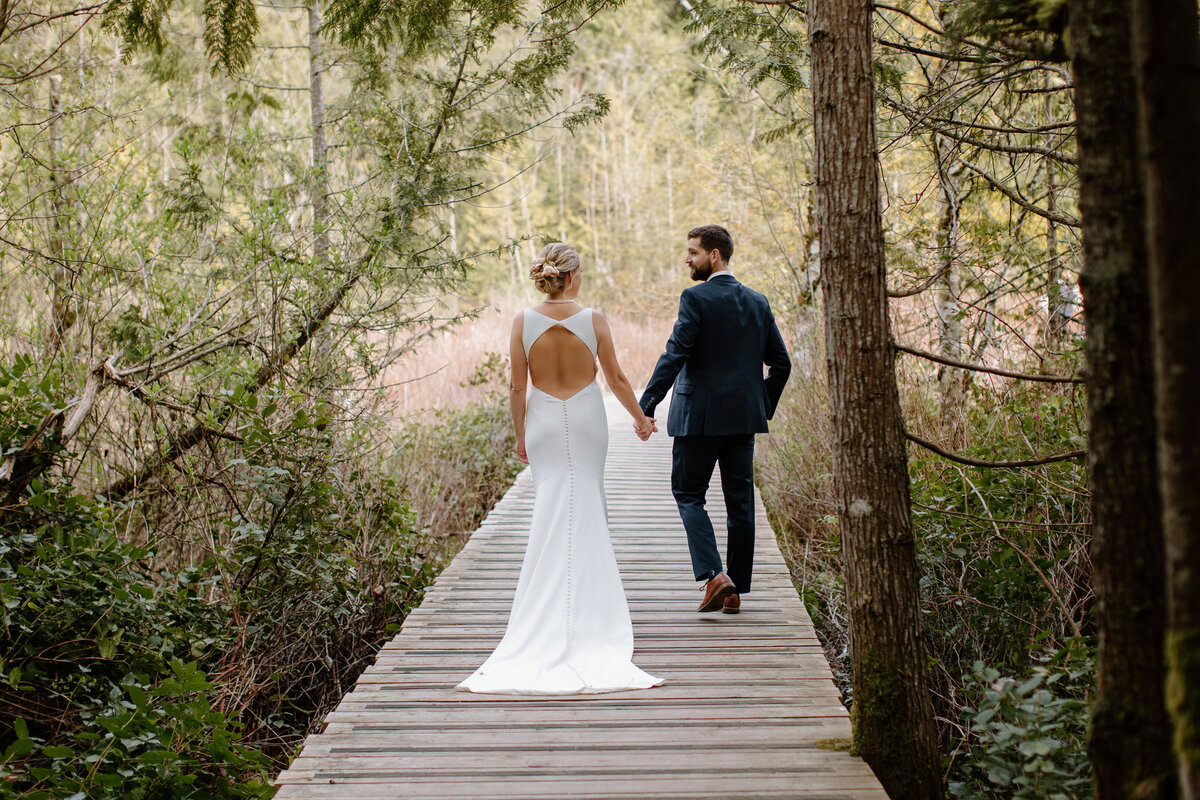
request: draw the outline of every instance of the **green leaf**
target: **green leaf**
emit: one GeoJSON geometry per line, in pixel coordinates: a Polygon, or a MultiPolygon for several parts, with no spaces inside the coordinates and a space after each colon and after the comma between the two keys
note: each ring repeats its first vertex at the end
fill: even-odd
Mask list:
{"type": "Polygon", "coordinates": [[[19,738],[11,743],[4,753],[4,761],[10,761],[25,755],[36,749],[37,745],[32,739],[26,738],[19,738]]]}

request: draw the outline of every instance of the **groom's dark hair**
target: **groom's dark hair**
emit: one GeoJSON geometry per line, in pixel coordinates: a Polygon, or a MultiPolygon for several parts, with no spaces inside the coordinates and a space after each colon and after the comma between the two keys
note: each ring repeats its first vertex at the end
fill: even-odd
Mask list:
{"type": "Polygon", "coordinates": [[[724,227],[717,225],[704,225],[692,229],[687,235],[687,239],[699,238],[701,247],[706,252],[710,252],[715,249],[719,251],[725,262],[731,261],[733,250],[733,243],[730,234],[724,227]]]}

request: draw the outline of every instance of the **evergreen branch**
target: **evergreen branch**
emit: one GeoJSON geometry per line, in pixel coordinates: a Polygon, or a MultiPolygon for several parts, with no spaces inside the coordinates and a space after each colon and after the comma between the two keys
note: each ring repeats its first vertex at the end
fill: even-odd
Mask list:
{"type": "Polygon", "coordinates": [[[159,53],[164,49],[164,42],[161,29],[174,0],[108,0],[103,9],[104,18],[103,27],[110,30],[116,30],[122,38],[122,59],[127,62],[132,55],[143,48],[159,53]]]}
{"type": "Polygon", "coordinates": [[[1005,59],[982,56],[970,56],[962,54],[953,54],[942,51],[935,51],[904,44],[879,37],[875,37],[876,43],[886,47],[916,55],[930,56],[945,61],[952,61],[979,64],[989,64],[1004,63],[1005,59]]]}
{"type": "Polygon", "coordinates": [[[925,118],[942,124],[1012,135],[1031,135],[1041,133],[1055,133],[1062,136],[1069,136],[1073,134],[1066,132],[1058,133],[1064,129],[1073,130],[1075,126],[1074,121],[1055,123],[1027,128],[1003,127],[991,126],[980,123],[935,116],[930,115],[925,118]]]}
{"type": "Polygon", "coordinates": [[[222,69],[230,76],[242,71],[248,64],[253,52],[253,41],[259,29],[257,10],[252,0],[204,0],[205,31],[203,36],[206,53],[213,64],[213,74],[222,69]]]}

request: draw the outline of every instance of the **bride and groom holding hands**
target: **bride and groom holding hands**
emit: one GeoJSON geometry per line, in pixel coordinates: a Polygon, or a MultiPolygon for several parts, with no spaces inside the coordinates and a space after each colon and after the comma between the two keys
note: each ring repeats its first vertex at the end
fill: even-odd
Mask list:
{"type": "Polygon", "coordinates": [[[598,363],[614,396],[633,418],[636,432],[645,441],[658,429],[654,410],[673,386],[666,431],[673,438],[671,486],[687,536],[695,580],[705,582],[699,612],[739,612],[740,596],[750,591],[754,550],[753,435],[765,432],[790,372],[790,360],[766,298],[737,281],[730,268],[734,243],[725,228],[710,224],[688,231],[685,261],[696,284],[682,292],[676,324],[640,400],[619,365],[609,324],[602,314],[575,302],[583,279],[578,253],[563,242],[546,245],[533,263],[529,275],[546,299],[515,317],[511,338],[511,405],[520,459],[531,465],[535,496],[528,542],[505,634],[492,655],[457,688],[474,692],[512,694],[583,694],[647,688],[664,682],[634,666],[632,624],[608,530],[603,481],[608,439],[606,412],[596,376],[598,363]],[[704,500],[716,465],[719,469],[729,524],[725,568],[704,500]]]}

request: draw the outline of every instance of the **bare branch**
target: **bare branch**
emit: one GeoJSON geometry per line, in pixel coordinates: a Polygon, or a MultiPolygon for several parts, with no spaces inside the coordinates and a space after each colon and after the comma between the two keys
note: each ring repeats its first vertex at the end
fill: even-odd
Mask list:
{"type": "MultiPolygon", "coordinates": [[[[252,378],[240,388],[246,393],[255,394],[278,376],[284,367],[311,339],[340,305],[352,288],[358,283],[363,273],[356,269],[333,291],[287,344],[270,354],[252,378]]],[[[187,430],[174,435],[167,450],[135,473],[113,482],[103,493],[110,499],[122,498],[139,486],[151,480],[187,451],[210,436],[234,414],[235,407],[229,399],[212,416],[216,426],[198,422],[187,430]]],[[[374,255],[373,251],[362,261],[363,265],[374,255]]]]}
{"type": "Polygon", "coordinates": [[[957,142],[990,151],[1014,154],[1026,154],[1039,155],[1074,167],[1077,162],[1073,156],[1062,154],[1048,147],[1032,145],[1014,145],[995,142],[988,142],[960,134],[940,125],[933,123],[937,118],[918,114],[915,109],[911,109],[897,102],[884,98],[883,102],[907,118],[916,125],[925,127],[957,142]]]}
{"type": "Polygon", "coordinates": [[[1015,204],[1036,215],[1072,228],[1081,228],[1080,222],[1075,218],[1056,213],[1050,212],[1037,206],[1022,198],[1015,192],[980,168],[971,163],[965,159],[960,158],[959,162],[969,169],[983,178],[1015,204]]]}
{"type": "Polygon", "coordinates": [[[1086,450],[1076,450],[1033,459],[1010,461],[987,461],[975,459],[948,451],[905,430],[905,435],[908,440],[938,455],[951,461],[969,466],[984,468],[1015,468],[1041,465],[1080,458],[1086,456],[1086,450]]]}
{"type": "Polygon", "coordinates": [[[1076,376],[1047,375],[1028,373],[1024,373],[988,367],[948,358],[893,342],[894,349],[949,366],[1022,380],[1055,383],[1085,383],[1086,379],[1076,376]]]}
{"type": "Polygon", "coordinates": [[[929,50],[877,37],[875,41],[880,45],[911,54],[930,56],[941,60],[980,64],[991,64],[1004,63],[1003,59],[992,57],[974,56],[929,50]]]}
{"type": "Polygon", "coordinates": [[[944,276],[949,266],[949,262],[947,262],[932,275],[912,289],[900,290],[887,289],[887,296],[890,298],[903,298],[917,295],[925,291],[944,276]]]}

